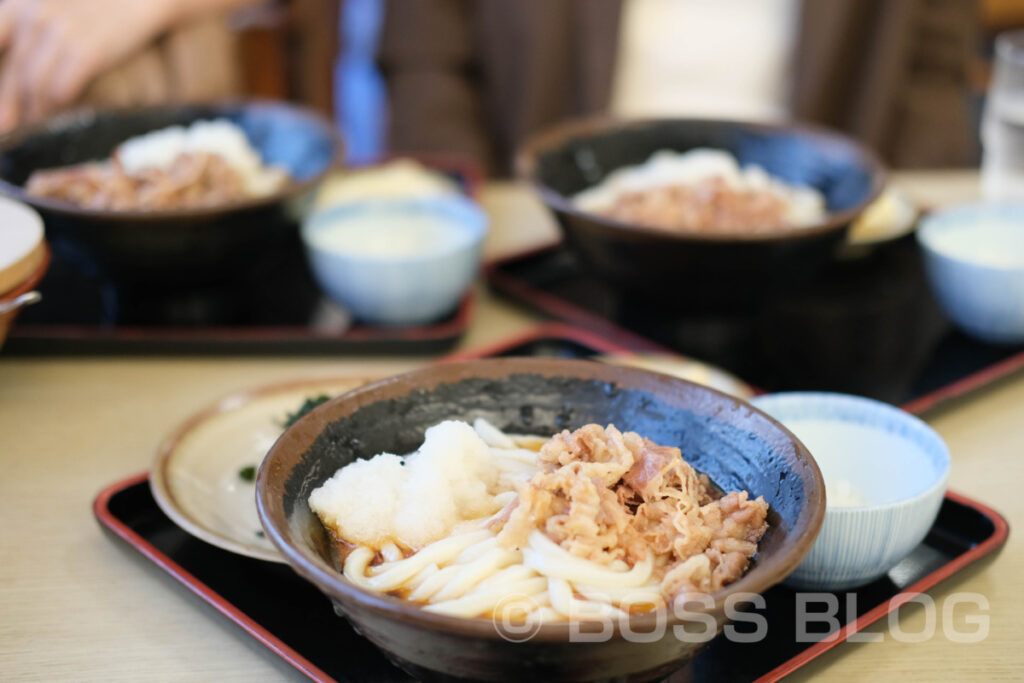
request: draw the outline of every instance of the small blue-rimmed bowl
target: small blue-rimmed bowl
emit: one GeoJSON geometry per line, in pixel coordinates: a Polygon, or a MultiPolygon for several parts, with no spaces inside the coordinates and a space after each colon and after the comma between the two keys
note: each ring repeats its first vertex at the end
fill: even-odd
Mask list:
{"type": "Polygon", "coordinates": [[[378,324],[406,325],[432,322],[451,312],[471,285],[479,267],[482,245],[487,229],[487,215],[474,202],[459,196],[424,199],[385,200],[348,204],[312,214],[303,224],[301,234],[314,276],[325,293],[360,320],[378,324]]]}
{"type": "Polygon", "coordinates": [[[824,590],[845,590],[864,585],[882,577],[920,544],[933,524],[944,496],[950,467],[950,453],[940,436],[923,421],[890,405],[858,396],[812,392],[789,392],[756,397],[750,402],[779,421],[801,440],[817,461],[826,485],[826,512],[823,527],[812,549],[785,583],[799,589],[824,590]]]}
{"type": "Polygon", "coordinates": [[[1024,342],[1024,204],[996,203],[964,205],[935,212],[924,219],[917,233],[917,239],[925,255],[925,264],[931,286],[941,306],[949,318],[969,335],[990,343],[1009,344],[1024,342]]]}

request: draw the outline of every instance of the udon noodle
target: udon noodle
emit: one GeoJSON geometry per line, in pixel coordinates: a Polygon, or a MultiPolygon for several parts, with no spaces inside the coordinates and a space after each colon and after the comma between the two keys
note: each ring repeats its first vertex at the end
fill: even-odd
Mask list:
{"type": "Polygon", "coordinates": [[[426,611],[464,617],[486,616],[513,609],[522,619],[542,621],[612,617],[663,607],[696,594],[713,592],[743,575],[766,528],[767,503],[742,491],[716,497],[710,481],[685,462],[678,448],[660,446],[637,434],[592,424],[548,438],[505,434],[482,419],[472,425],[451,420],[429,429],[423,447],[406,458],[385,454],[344,467],[311,495],[309,504],[344,547],[343,576],[364,590],[395,595],[421,604],[426,611]],[[370,515],[365,505],[378,506],[370,515]]]}

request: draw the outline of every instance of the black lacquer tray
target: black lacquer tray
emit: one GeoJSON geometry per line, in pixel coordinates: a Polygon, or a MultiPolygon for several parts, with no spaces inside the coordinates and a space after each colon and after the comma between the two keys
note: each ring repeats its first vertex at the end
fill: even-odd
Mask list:
{"type": "MultiPolygon", "coordinates": [[[[161,512],[151,495],[145,473],[111,485],[98,496],[93,508],[100,525],[116,540],[127,544],[163,572],[268,648],[268,656],[279,656],[309,678],[322,681],[410,681],[408,674],[391,665],[384,655],[354,632],[347,622],[336,616],[329,601],[314,587],[293,573],[287,566],[239,556],[207,544],[182,531],[161,512]]],[[[922,592],[998,550],[1008,535],[1007,523],[998,513],[964,496],[949,492],[926,540],[884,578],[848,594],[837,594],[839,630],[812,631],[814,638],[797,639],[795,592],[779,585],[764,594],[765,607],[756,611],[766,619],[769,634],[762,642],[742,644],[717,637],[678,678],[697,682],[716,681],[778,680],[896,609],[915,593],[922,592]]],[[[561,325],[550,325],[479,353],[460,354],[459,358],[513,355],[584,357],[627,350],[593,333],[561,325]]]]}
{"type": "Polygon", "coordinates": [[[874,250],[869,255],[837,262],[810,285],[749,310],[711,313],[687,307],[695,293],[673,292],[652,303],[649,297],[624,293],[590,274],[565,245],[555,245],[495,261],[486,268],[489,281],[494,289],[542,313],[637,348],[664,348],[721,366],[765,391],[830,390],[869,396],[918,411],[1024,368],[1024,346],[997,346],[980,343],[955,330],[943,317],[929,291],[917,246],[910,236],[874,250]]]}

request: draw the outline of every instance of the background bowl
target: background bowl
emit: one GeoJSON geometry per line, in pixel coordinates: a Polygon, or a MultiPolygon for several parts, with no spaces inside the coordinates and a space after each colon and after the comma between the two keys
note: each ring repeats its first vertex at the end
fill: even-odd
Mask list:
{"type": "MultiPolygon", "coordinates": [[[[347,463],[382,452],[407,453],[420,446],[426,428],[443,420],[486,418],[501,429],[546,435],[594,422],[636,431],[660,443],[680,446],[687,460],[726,490],[746,489],[770,502],[769,529],[761,540],[756,560],[745,576],[714,595],[714,605],[707,610],[721,627],[726,597],[739,592],[759,593],[786,577],[812,545],[824,513],[823,483],[816,465],[803,446],[779,424],[742,401],[686,381],[641,370],[575,360],[512,358],[436,365],[363,387],[320,406],[284,433],[263,462],[257,482],[257,508],[268,535],[294,569],[325,592],[356,629],[416,677],[433,677],[439,673],[476,679],[513,680],[528,676],[537,680],[648,679],[667,674],[696,652],[700,643],[678,641],[671,627],[655,642],[628,642],[617,629],[605,642],[570,642],[568,623],[543,623],[532,639],[514,644],[502,638],[490,618],[465,619],[430,613],[397,598],[364,592],[342,577],[330,537],[307,504],[309,493],[347,463]]],[[[657,615],[634,614],[630,624],[636,631],[651,632],[657,615]]]]}
{"type": "Polygon", "coordinates": [[[966,333],[983,341],[1001,344],[1013,344],[1024,342],[1024,204],[970,204],[934,212],[923,220],[916,236],[925,256],[925,265],[931,287],[946,315],[966,333]]]}
{"type": "Polygon", "coordinates": [[[335,162],[340,162],[342,145],[332,125],[316,113],[288,104],[268,101],[205,105],[179,105],[117,110],[92,110],[72,112],[0,135],[0,192],[36,207],[45,220],[47,234],[53,242],[63,241],[82,249],[110,275],[121,280],[160,282],[170,286],[227,280],[233,270],[294,234],[295,219],[289,205],[306,200],[306,195],[335,162]],[[22,187],[33,171],[106,158],[123,140],[169,126],[225,117],[242,128],[265,162],[285,167],[296,181],[271,196],[221,207],[152,211],[116,211],[85,209],[60,201],[29,196],[22,187]]]}
{"type": "Polygon", "coordinates": [[[847,228],[883,189],[884,171],[877,157],[855,142],[837,133],[807,126],[757,124],[723,120],[665,119],[636,121],[600,120],[573,122],[535,136],[520,151],[516,162],[519,176],[533,184],[545,204],[555,213],[571,246],[596,273],[626,289],[637,290],[671,304],[698,307],[741,304],[807,280],[827,262],[844,239],[847,228]],[[700,147],[727,150],[743,164],[757,164],[786,182],[813,186],[824,194],[829,214],[824,222],[807,228],[746,235],[723,235],[673,232],[633,225],[577,210],[572,203],[573,195],[602,181],[611,171],[644,162],[657,150],[684,151],[700,147]]]}
{"type": "Polygon", "coordinates": [[[841,507],[829,502],[821,532],[811,551],[785,582],[796,588],[818,590],[845,590],[864,585],[883,576],[924,539],[935,520],[945,492],[950,465],[949,451],[940,436],[920,419],[887,404],[857,396],[810,392],[795,392],[760,396],[751,402],[780,421],[806,445],[820,466],[830,496],[843,492],[844,482],[863,499],[863,505],[841,507]]]}
{"type": "Polygon", "coordinates": [[[482,246],[487,229],[487,216],[476,204],[466,198],[454,196],[425,199],[391,200],[349,204],[315,213],[302,225],[302,237],[313,273],[322,289],[357,318],[372,323],[395,324],[419,324],[433,321],[452,311],[470,286],[479,268],[482,246]],[[387,255],[370,255],[342,247],[329,248],[317,241],[317,235],[326,230],[342,230],[354,239],[359,231],[373,231],[381,238],[382,232],[396,228],[395,222],[407,219],[414,221],[425,217],[438,220],[446,234],[444,239],[414,253],[387,255]]]}

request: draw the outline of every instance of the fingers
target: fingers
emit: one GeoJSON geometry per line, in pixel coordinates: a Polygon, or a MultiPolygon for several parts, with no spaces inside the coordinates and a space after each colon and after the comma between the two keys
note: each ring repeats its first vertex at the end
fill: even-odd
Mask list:
{"type": "Polygon", "coordinates": [[[91,80],[101,71],[102,61],[97,53],[86,49],[69,49],[67,43],[60,42],[55,66],[48,74],[45,90],[48,106],[52,108],[61,108],[71,104],[85,89],[91,80]]]}
{"type": "Polygon", "coordinates": [[[10,41],[13,31],[14,17],[15,13],[10,2],[0,2],[0,51],[6,50],[10,41]]]}
{"type": "Polygon", "coordinates": [[[23,121],[27,114],[24,94],[31,85],[26,74],[26,68],[33,60],[38,48],[44,41],[45,36],[37,27],[44,26],[35,20],[40,11],[38,8],[27,8],[18,15],[14,30],[14,37],[3,57],[3,69],[0,75],[0,127],[9,128],[23,121]]]}
{"type": "Polygon", "coordinates": [[[12,58],[10,49],[15,27],[22,12],[24,3],[20,0],[0,0],[0,132],[4,132],[17,124],[19,116],[17,83],[16,72],[12,64],[12,58]]]}
{"type": "MultiPolygon", "coordinates": [[[[38,1],[26,6],[15,17],[12,34],[0,68],[0,130],[5,130],[25,121],[42,117],[72,102],[81,92],[96,69],[97,55],[89,47],[89,41],[80,34],[85,27],[73,25],[75,20],[60,12],[68,8],[38,1]]],[[[0,0],[1,8],[20,0],[0,0]]]]}
{"type": "Polygon", "coordinates": [[[17,82],[8,72],[10,67],[5,64],[2,75],[0,73],[0,133],[5,132],[17,125],[19,118],[18,98],[17,89],[17,82]]]}
{"type": "Polygon", "coordinates": [[[14,26],[24,3],[22,0],[0,0],[0,52],[7,49],[14,33],[14,26]]]}
{"type": "MultiPolygon", "coordinates": [[[[0,0],[0,130],[9,128],[29,118],[38,118],[73,102],[95,76],[130,53],[158,33],[169,15],[161,11],[156,0],[137,2],[119,0],[0,0]]],[[[170,7],[178,0],[162,0],[170,7]]]]}
{"type": "Polygon", "coordinates": [[[62,104],[58,99],[55,87],[59,74],[66,67],[63,63],[62,55],[64,44],[57,32],[48,32],[20,61],[16,87],[18,92],[19,108],[24,118],[31,120],[45,116],[62,104]]]}
{"type": "Polygon", "coordinates": [[[27,79],[25,69],[27,64],[32,61],[37,47],[44,42],[47,19],[53,8],[46,3],[15,0],[0,0],[0,8],[8,8],[9,16],[8,32],[0,72],[0,129],[6,130],[23,121],[26,115],[23,93],[31,82],[27,79]]]}
{"type": "Polygon", "coordinates": [[[20,84],[21,80],[20,63],[25,51],[24,47],[18,48],[17,42],[14,47],[7,50],[3,57],[0,69],[0,131],[5,131],[17,125],[23,114],[20,104],[20,84]]]}

